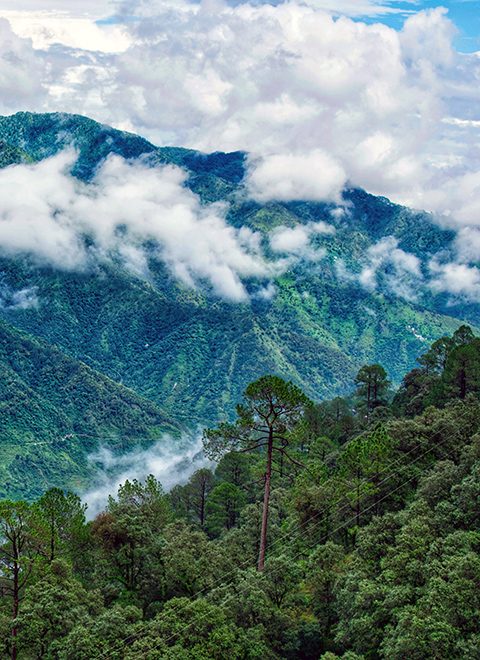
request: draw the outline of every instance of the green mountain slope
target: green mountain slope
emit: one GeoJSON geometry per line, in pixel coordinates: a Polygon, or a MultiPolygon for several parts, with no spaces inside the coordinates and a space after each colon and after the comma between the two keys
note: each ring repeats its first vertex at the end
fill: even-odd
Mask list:
{"type": "Polygon", "coordinates": [[[146,446],[166,432],[172,437],[179,436],[179,428],[156,405],[83,364],[67,356],[58,349],[0,322],[0,497],[37,496],[53,485],[78,489],[84,486],[93,470],[86,457],[101,445],[123,453],[139,445],[146,446]]]}
{"type": "Polygon", "coordinates": [[[230,414],[246,384],[263,373],[274,372],[299,382],[313,398],[328,397],[350,388],[359,366],[365,362],[383,359],[392,377],[398,381],[406,365],[411,366],[426,344],[445,333],[451,333],[460,324],[458,320],[414,306],[398,298],[365,292],[351,285],[325,281],[321,273],[312,273],[307,281],[297,272],[288,273],[277,281],[278,292],[272,301],[236,305],[210,300],[205,295],[183,290],[171,282],[162,289],[132,278],[118,270],[112,270],[100,282],[91,276],[26,268],[9,263],[9,280],[12,286],[28,285],[37,287],[39,306],[28,309],[4,309],[2,314],[9,322],[58,346],[67,353],[133,388],[158,403],[172,417],[192,427],[230,414]]]}
{"type": "Polygon", "coordinates": [[[112,264],[99,267],[95,273],[81,274],[38,267],[26,258],[0,257],[1,283],[9,291],[35,290],[39,305],[25,306],[3,304],[0,315],[11,324],[58,347],[65,353],[154,401],[171,417],[193,428],[231,414],[246,383],[269,371],[294,380],[313,398],[331,397],[350,388],[357,369],[364,363],[382,360],[392,380],[397,383],[431,341],[442,335],[451,333],[465,320],[480,325],[479,306],[434,294],[427,286],[415,292],[415,298],[401,297],[389,288],[389,271],[381,272],[378,290],[369,291],[358,285],[358,273],[368,251],[385,237],[394,237],[402,250],[417,255],[426,274],[431,255],[452,251],[453,233],[440,229],[428,214],[412,211],[354,188],[343,193],[348,212],[344,217],[332,217],[333,204],[305,202],[259,204],[248,199],[242,183],[245,172],[245,154],[202,154],[181,148],[158,148],[142,138],[106,127],[84,117],[60,114],[39,115],[23,113],[0,119],[0,141],[5,146],[2,164],[38,161],[73,145],[79,155],[72,172],[81,179],[89,180],[102,160],[113,152],[129,159],[141,158],[153,166],[164,162],[179,165],[190,173],[186,184],[206,202],[222,199],[228,203],[227,221],[234,227],[250,227],[265,236],[277,225],[293,227],[323,220],[335,225],[336,234],[315,236],[315,247],[325,249],[326,257],[317,263],[300,260],[275,280],[276,294],[269,300],[252,299],[248,304],[225,303],[203,290],[190,290],[174,280],[162,263],[151,261],[152,280],[147,283],[112,264]],[[353,277],[338,277],[339,262],[353,277]]]}

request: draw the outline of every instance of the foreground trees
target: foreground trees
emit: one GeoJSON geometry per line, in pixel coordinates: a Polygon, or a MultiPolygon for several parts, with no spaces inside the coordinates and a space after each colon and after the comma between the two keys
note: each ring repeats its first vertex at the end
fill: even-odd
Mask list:
{"type": "Polygon", "coordinates": [[[0,582],[1,594],[10,601],[11,621],[10,655],[13,660],[17,659],[17,637],[18,633],[17,620],[20,608],[20,603],[24,596],[25,590],[33,575],[35,564],[40,559],[45,537],[39,520],[30,506],[23,502],[14,502],[6,501],[0,503],[0,537],[2,541],[0,548],[1,575],[0,582]]]}
{"type": "Polygon", "coordinates": [[[437,346],[417,370],[425,380],[420,396],[411,383],[399,393],[410,407],[419,406],[421,414],[401,414],[397,401],[373,408],[369,421],[353,397],[314,405],[294,386],[274,377],[264,377],[248,388],[236,421],[205,433],[205,440],[220,461],[193,474],[188,481],[166,494],[153,476],[123,484],[94,521],[86,521],[84,508],[77,496],[54,489],[35,503],[3,502],[0,507],[0,655],[21,660],[94,660],[144,657],[189,660],[217,658],[312,660],[388,660],[478,657],[480,642],[480,402],[474,366],[478,351],[477,340],[465,329],[437,346]],[[269,538],[263,569],[258,571],[261,546],[269,538]],[[263,506],[268,469],[270,478],[267,506],[263,506]],[[471,357],[467,365],[463,358],[466,349],[471,357]],[[435,397],[436,407],[424,402],[435,397]]]}
{"type": "Polygon", "coordinates": [[[418,359],[421,367],[413,370],[405,376],[401,387],[393,400],[393,406],[397,414],[411,416],[419,414],[429,406],[443,406],[449,401],[459,399],[463,400],[470,395],[478,396],[480,392],[480,339],[475,337],[470,327],[463,325],[450,337],[443,337],[436,341],[427,352],[418,359]]]}
{"type": "Polygon", "coordinates": [[[258,570],[262,571],[264,567],[267,539],[267,532],[274,453],[278,453],[282,466],[284,458],[297,466],[303,467],[299,461],[286,451],[290,443],[289,434],[299,422],[306,409],[311,406],[311,402],[298,387],[275,376],[266,376],[256,381],[247,387],[244,394],[244,402],[237,407],[238,418],[235,424],[223,423],[216,429],[209,429],[204,432],[204,446],[206,454],[212,458],[218,458],[227,451],[236,450],[246,452],[265,450],[264,492],[258,563],[258,570]]]}
{"type": "Polygon", "coordinates": [[[385,396],[389,385],[386,372],[380,364],[364,365],[359,371],[355,379],[357,387],[356,393],[360,403],[361,409],[365,411],[365,416],[368,422],[375,408],[386,404],[385,396]]]}
{"type": "Polygon", "coordinates": [[[37,505],[39,514],[46,522],[47,528],[49,553],[48,558],[51,563],[62,550],[73,558],[81,542],[82,530],[85,524],[85,517],[86,505],[83,504],[78,496],[70,492],[64,493],[61,489],[53,488],[46,492],[39,500],[37,505]]]}

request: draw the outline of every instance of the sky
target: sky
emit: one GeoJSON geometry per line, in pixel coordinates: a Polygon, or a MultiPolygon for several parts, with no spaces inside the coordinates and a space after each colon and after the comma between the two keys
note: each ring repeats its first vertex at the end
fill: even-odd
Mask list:
{"type": "MultiPolygon", "coordinates": [[[[462,52],[474,52],[480,50],[480,13],[478,0],[455,0],[448,2],[440,2],[433,0],[418,0],[418,2],[390,2],[390,9],[395,9],[399,11],[376,16],[368,15],[363,18],[368,22],[375,20],[379,20],[387,25],[397,29],[401,28],[404,17],[412,12],[416,12],[442,6],[448,10],[448,16],[454,23],[458,31],[454,39],[455,47],[462,52]]],[[[384,4],[381,9],[385,8],[384,4]]]]}
{"type": "MultiPolygon", "coordinates": [[[[368,23],[378,21],[396,29],[400,28],[406,16],[425,10],[441,6],[447,8],[450,19],[456,24],[458,32],[455,38],[455,47],[464,52],[472,52],[480,50],[480,13],[477,0],[457,0],[441,2],[434,0],[393,0],[385,2],[381,0],[319,0],[309,3],[312,6],[330,11],[336,15],[349,16],[368,23]]],[[[117,12],[123,3],[113,0],[79,0],[75,3],[70,0],[0,0],[0,14],[11,18],[24,33],[28,33],[34,24],[48,26],[57,18],[68,19],[76,22],[76,32],[83,32],[85,40],[92,39],[93,29],[87,25],[90,21],[105,25],[122,23],[117,12]]],[[[231,2],[232,6],[240,2],[231,2]]]]}
{"type": "MultiPolygon", "coordinates": [[[[260,201],[305,199],[334,201],[342,209],[341,193],[346,185],[354,185],[412,207],[431,211],[439,222],[458,231],[456,261],[449,270],[440,261],[432,265],[434,280],[454,288],[458,279],[478,292],[480,272],[474,265],[480,258],[480,29],[478,1],[460,0],[439,4],[429,0],[294,0],[272,3],[215,0],[0,0],[0,115],[22,111],[77,113],[142,135],[159,145],[185,146],[208,152],[242,150],[249,153],[246,183],[250,196],[260,201]]],[[[167,171],[159,189],[140,167],[134,171],[114,161],[101,170],[95,201],[108,209],[123,194],[118,176],[127,177],[136,196],[144,192],[160,211],[180,209],[178,227],[211,237],[203,259],[193,263],[179,252],[180,233],[157,236],[180,279],[194,281],[206,273],[219,292],[225,281],[235,300],[246,297],[241,278],[246,273],[265,273],[266,265],[259,256],[254,236],[233,235],[223,223],[224,209],[203,209],[197,200],[184,193],[182,173],[167,171]],[[216,245],[219,236],[231,246],[228,258],[220,256],[216,245]]],[[[54,184],[45,187],[44,171],[6,173],[0,177],[0,185],[10,186],[11,179],[38,181],[32,188],[32,204],[51,197],[65,210],[63,227],[51,223],[52,236],[39,235],[37,244],[53,256],[59,244],[80,264],[86,259],[71,228],[71,215],[90,227],[89,193],[64,180],[68,154],[44,166],[62,187],[63,198],[58,199],[54,184]]],[[[4,223],[0,233],[13,251],[16,239],[12,227],[20,220],[29,222],[8,199],[10,228],[4,223]]],[[[152,232],[132,204],[131,235],[138,242],[152,232]]],[[[277,246],[290,243],[297,252],[309,237],[288,234],[271,238],[277,246]]],[[[141,255],[131,246],[119,246],[139,273],[144,267],[141,255]]],[[[114,219],[107,220],[97,235],[100,248],[105,235],[115,236],[114,219]]],[[[397,253],[396,260],[414,271],[416,266],[397,253]]],[[[395,248],[381,245],[381,254],[395,248]]],[[[385,259],[374,253],[372,263],[385,259]]]]}

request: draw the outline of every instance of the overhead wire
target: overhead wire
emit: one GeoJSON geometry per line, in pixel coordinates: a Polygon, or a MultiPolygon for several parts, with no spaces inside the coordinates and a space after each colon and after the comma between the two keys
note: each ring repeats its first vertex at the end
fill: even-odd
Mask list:
{"type": "MultiPolygon", "coordinates": [[[[209,594],[218,583],[224,586],[230,586],[232,581],[225,583],[225,576],[236,574],[240,570],[246,566],[251,566],[253,558],[249,558],[216,580],[213,584],[203,588],[194,593],[191,597],[191,601],[204,593],[208,589],[209,594]]],[[[407,464],[403,463],[399,464],[401,469],[406,469],[417,462],[435,449],[445,444],[446,440],[433,445],[422,454],[407,464]]],[[[377,505],[392,494],[415,479],[419,475],[415,475],[364,510],[363,514],[377,505]]],[[[301,532],[306,525],[310,523],[323,514],[323,511],[319,511],[307,520],[298,525],[294,531],[295,533],[293,540],[298,540],[298,536],[297,532],[301,532]]],[[[384,472],[419,448],[420,445],[416,445],[390,463],[382,472],[384,472]]],[[[286,539],[293,536],[293,532],[289,531],[284,535],[276,539],[269,547],[270,552],[274,547],[280,543],[284,543],[286,539]]],[[[116,650],[117,644],[124,644],[138,636],[137,632],[115,643],[115,648],[110,650],[116,650]]],[[[398,470],[392,472],[384,479],[377,484],[377,488],[390,479],[398,470]]],[[[346,495],[344,493],[342,497],[330,506],[334,506],[345,499],[346,495]]],[[[331,531],[328,536],[334,534],[345,526],[343,523],[339,528],[331,531]]],[[[333,476],[322,485],[335,480],[335,476],[333,476]]],[[[351,508],[350,505],[346,505],[336,514],[341,513],[342,509],[351,508]]],[[[323,519],[312,525],[315,527],[322,523],[323,519]]],[[[368,483],[367,477],[363,482],[364,484],[368,483]]],[[[178,608],[177,613],[181,612],[182,608],[178,608]]],[[[454,448],[448,455],[454,452],[456,448],[454,448]]],[[[350,494],[356,494],[354,489],[350,494]]],[[[101,655],[100,659],[107,656],[101,655]]],[[[188,607],[184,604],[183,609],[188,607]]],[[[147,626],[148,622],[143,625],[147,626]]],[[[356,516],[352,519],[355,520],[356,516]]]]}

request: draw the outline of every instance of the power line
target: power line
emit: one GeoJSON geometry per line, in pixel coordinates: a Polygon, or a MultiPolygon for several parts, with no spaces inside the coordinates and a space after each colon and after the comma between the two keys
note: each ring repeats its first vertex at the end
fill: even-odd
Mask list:
{"type": "MultiPolygon", "coordinates": [[[[230,571],[225,574],[208,587],[210,593],[216,585],[223,582],[228,575],[232,575],[236,573],[245,566],[250,565],[252,560],[248,559],[230,571]]],[[[400,465],[400,469],[406,469],[417,462],[435,449],[445,444],[448,438],[443,441],[435,444],[422,454],[409,463],[400,465]]],[[[404,486],[414,480],[419,475],[414,476],[374,503],[362,512],[364,513],[377,506],[382,501],[404,486]]],[[[420,447],[417,445],[390,463],[382,472],[390,468],[404,458],[409,455],[414,451],[420,447]]],[[[298,540],[298,533],[294,535],[290,532],[279,538],[270,546],[269,551],[277,545],[284,542],[288,537],[293,536],[293,540],[298,540]]],[[[306,521],[297,526],[297,533],[301,532],[304,527],[320,516],[324,512],[320,511],[312,516],[306,521]]],[[[137,637],[138,633],[134,633],[116,643],[112,650],[117,650],[119,644],[123,645],[129,641],[137,637]]],[[[394,471],[377,484],[377,488],[390,479],[394,475],[396,471],[394,471]]],[[[192,601],[206,591],[206,586],[191,596],[192,601]]],[[[345,498],[349,494],[355,494],[355,489],[349,493],[333,503],[333,507],[345,498]]],[[[345,526],[345,523],[329,533],[326,538],[335,533],[345,526]]],[[[324,483],[326,484],[335,480],[334,475],[324,483]]],[[[182,607],[179,607],[175,613],[182,612],[182,607]]],[[[321,520],[312,526],[316,527],[323,521],[321,520]]],[[[224,586],[229,586],[233,583],[231,581],[224,586]]],[[[366,478],[362,483],[369,483],[366,478]]],[[[103,653],[100,658],[107,657],[103,653]]],[[[450,452],[446,455],[452,454],[455,449],[450,452]]],[[[343,507],[339,510],[345,509],[347,507],[343,507]]],[[[464,417],[468,416],[465,413],[464,417]]],[[[347,521],[347,524],[352,521],[347,521]]],[[[193,622],[188,625],[193,625],[193,622]]],[[[355,517],[351,520],[355,520],[355,517]]]]}
{"type": "MultiPolygon", "coordinates": [[[[147,653],[157,648],[161,645],[166,644],[183,632],[206,617],[208,615],[203,615],[198,617],[182,628],[165,639],[160,640],[149,649],[143,653],[140,657],[145,657],[147,653]]],[[[418,475],[414,475],[386,494],[382,498],[365,509],[364,513],[368,511],[389,497],[409,483],[416,479],[418,475]]],[[[323,544],[331,536],[347,526],[352,522],[356,520],[356,515],[324,536],[322,540],[318,545],[323,544]]],[[[445,443],[439,443],[411,462],[406,467],[410,466],[415,463],[421,458],[432,451],[436,447],[445,443]]],[[[228,595],[218,606],[222,607],[234,598],[237,598],[237,593],[228,595]]],[[[300,552],[293,555],[292,559],[298,558],[302,553],[300,552]]],[[[448,455],[453,454],[455,448],[446,454],[448,455]]],[[[231,586],[231,581],[230,583],[224,586],[231,586]]],[[[315,524],[316,527],[321,521],[315,524]]]]}

